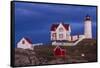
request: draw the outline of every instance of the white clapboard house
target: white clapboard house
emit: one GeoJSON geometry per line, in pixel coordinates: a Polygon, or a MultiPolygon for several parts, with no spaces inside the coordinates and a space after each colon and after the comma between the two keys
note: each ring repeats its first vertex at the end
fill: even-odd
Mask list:
{"type": "Polygon", "coordinates": [[[33,50],[35,48],[31,45],[33,45],[31,40],[29,38],[23,37],[17,44],[17,48],[28,49],[33,50]]]}
{"type": "Polygon", "coordinates": [[[52,24],[51,29],[51,40],[70,40],[70,37],[69,39],[71,31],[70,26],[69,24],[65,24],[61,22],[60,24],[52,24]]]}

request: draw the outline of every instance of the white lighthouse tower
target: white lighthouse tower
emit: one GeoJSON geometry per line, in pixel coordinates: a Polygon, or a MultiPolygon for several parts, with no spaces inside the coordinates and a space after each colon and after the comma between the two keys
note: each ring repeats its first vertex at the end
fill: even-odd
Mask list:
{"type": "Polygon", "coordinates": [[[85,18],[84,27],[84,32],[85,38],[90,39],[92,38],[92,23],[91,19],[89,15],[88,14],[85,18]]]}

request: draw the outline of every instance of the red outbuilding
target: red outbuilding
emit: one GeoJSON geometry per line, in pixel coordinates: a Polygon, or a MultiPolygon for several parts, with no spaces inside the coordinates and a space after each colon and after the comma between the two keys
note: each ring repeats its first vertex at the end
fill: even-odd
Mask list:
{"type": "Polygon", "coordinates": [[[56,46],[53,51],[54,51],[54,56],[57,57],[65,57],[66,55],[66,50],[61,48],[60,46],[56,46]]]}

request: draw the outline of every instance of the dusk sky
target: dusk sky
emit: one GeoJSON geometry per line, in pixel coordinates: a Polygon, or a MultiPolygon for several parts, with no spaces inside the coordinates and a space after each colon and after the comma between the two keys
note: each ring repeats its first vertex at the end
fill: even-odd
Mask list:
{"type": "Polygon", "coordinates": [[[32,3],[19,2],[15,2],[15,15],[14,13],[15,19],[15,44],[20,41],[21,38],[23,37],[27,37],[31,40],[32,40],[33,43],[46,43],[50,42],[50,28],[53,23],[58,23],[63,22],[67,24],[70,24],[71,28],[71,35],[75,35],[84,34],[84,19],[87,14],[91,16],[92,22],[92,30],[93,38],[96,38],[96,28],[97,24],[95,23],[97,23],[96,18],[96,7],[94,6],[83,6],[67,5],[58,5],[52,4],[32,3]]]}

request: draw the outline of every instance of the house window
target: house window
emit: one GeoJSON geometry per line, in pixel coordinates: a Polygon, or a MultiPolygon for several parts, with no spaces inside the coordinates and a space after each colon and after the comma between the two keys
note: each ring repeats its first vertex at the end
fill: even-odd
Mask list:
{"type": "Polygon", "coordinates": [[[52,36],[55,37],[56,37],[56,33],[53,33],[52,36]]]}
{"type": "Polygon", "coordinates": [[[59,38],[63,38],[63,34],[59,34],[59,38]]]}
{"type": "Polygon", "coordinates": [[[25,44],[25,41],[23,39],[22,44],[25,44]]]}
{"type": "Polygon", "coordinates": [[[59,28],[59,31],[62,32],[63,32],[63,28],[59,28]]]}

